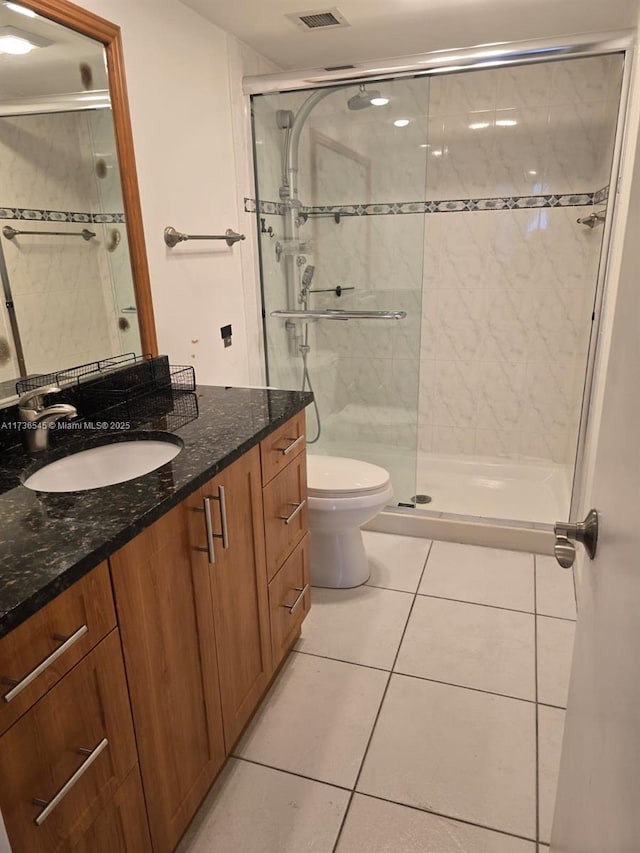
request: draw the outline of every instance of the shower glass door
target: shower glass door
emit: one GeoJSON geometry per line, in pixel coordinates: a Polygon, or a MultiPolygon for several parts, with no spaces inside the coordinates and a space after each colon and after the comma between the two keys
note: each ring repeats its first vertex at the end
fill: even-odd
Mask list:
{"type": "Polygon", "coordinates": [[[383,466],[390,472],[395,492],[394,503],[412,504],[416,493],[425,213],[427,165],[429,82],[426,78],[389,81],[365,87],[354,85],[309,92],[290,92],[252,97],[257,184],[256,213],[259,224],[268,384],[284,388],[312,388],[318,408],[307,410],[307,431],[310,453],[352,457],[383,466]],[[274,311],[314,312],[314,318],[272,316],[274,311]],[[351,319],[336,319],[336,311],[352,314],[351,319]],[[366,312],[383,312],[373,318],[359,316],[366,312]]]}

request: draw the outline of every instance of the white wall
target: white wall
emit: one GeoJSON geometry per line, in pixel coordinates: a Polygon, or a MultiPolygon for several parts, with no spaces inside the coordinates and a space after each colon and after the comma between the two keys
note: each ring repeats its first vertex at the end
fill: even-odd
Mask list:
{"type": "Polygon", "coordinates": [[[259,57],[239,46],[234,38],[175,0],[83,0],[79,4],[121,26],[142,210],[160,352],[168,353],[172,362],[195,365],[198,382],[212,384],[247,384],[256,374],[255,363],[259,362],[256,308],[246,313],[244,285],[249,293],[257,290],[250,239],[255,224],[252,216],[241,211],[240,198],[251,190],[245,163],[246,153],[241,135],[243,126],[240,84],[242,63],[254,61],[251,73],[273,70],[273,65],[260,67],[259,57]],[[189,233],[223,233],[228,227],[247,233],[248,240],[230,250],[224,242],[191,242],[169,250],[163,242],[163,229],[168,225],[189,233]],[[233,345],[225,350],[220,334],[221,325],[233,324],[233,345]]]}

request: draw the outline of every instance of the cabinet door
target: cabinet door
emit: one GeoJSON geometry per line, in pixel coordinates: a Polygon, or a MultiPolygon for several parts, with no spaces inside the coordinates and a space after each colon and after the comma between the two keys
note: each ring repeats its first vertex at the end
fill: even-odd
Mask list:
{"type": "Polygon", "coordinates": [[[210,565],[213,589],[213,599],[225,740],[229,752],[264,692],[272,671],[270,645],[268,594],[265,564],[260,462],[259,449],[255,447],[226,469],[201,490],[202,498],[210,500],[214,537],[210,565]]]}
{"type": "Polygon", "coordinates": [[[0,738],[0,806],[13,853],[67,853],[112,799],[117,790],[136,765],[136,750],[118,632],[114,630],[0,738]]]}
{"type": "Polygon", "coordinates": [[[82,835],[78,843],[73,846],[73,853],[151,853],[151,846],[139,772],[137,766],[122,784],[109,804],[101,811],[96,819],[82,835]]]}
{"type": "Polygon", "coordinates": [[[267,573],[270,582],[280,567],[305,535],[308,529],[306,454],[301,452],[273,479],[265,487],[263,491],[266,544],[267,573]]]}
{"type": "Polygon", "coordinates": [[[223,763],[225,758],[215,649],[210,576],[207,565],[192,557],[198,544],[190,538],[195,527],[199,533],[202,520],[195,495],[169,512],[110,558],[117,614],[120,627],[140,761],[140,766],[154,849],[157,853],[173,850],[223,763]]]}

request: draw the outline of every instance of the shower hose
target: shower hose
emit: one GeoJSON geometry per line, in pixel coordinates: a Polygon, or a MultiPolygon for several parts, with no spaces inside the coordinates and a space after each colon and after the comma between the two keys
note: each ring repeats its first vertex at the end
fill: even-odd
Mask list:
{"type": "MultiPolygon", "coordinates": [[[[313,389],[309,372],[307,360],[310,348],[308,344],[308,324],[305,324],[304,343],[300,348],[303,365],[303,369],[301,391],[305,391],[305,385],[307,390],[313,393],[313,389]]],[[[317,402],[314,393],[313,405],[317,426],[317,431],[314,439],[307,439],[307,444],[313,444],[317,442],[321,435],[321,422],[317,402]]]]}

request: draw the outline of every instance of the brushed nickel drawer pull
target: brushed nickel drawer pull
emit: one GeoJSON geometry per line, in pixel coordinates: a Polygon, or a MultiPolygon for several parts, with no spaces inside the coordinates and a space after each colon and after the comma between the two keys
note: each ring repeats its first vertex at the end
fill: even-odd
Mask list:
{"type": "Polygon", "coordinates": [[[55,634],[53,638],[63,643],[26,675],[22,679],[18,680],[7,677],[2,678],[2,683],[13,687],[3,697],[4,702],[8,703],[15,698],[30,684],[83,636],[88,632],[88,626],[84,624],[69,636],[55,634]]]}
{"type": "Polygon", "coordinates": [[[275,448],[278,450],[284,455],[288,455],[291,451],[305,439],[305,435],[301,434],[299,437],[295,438],[288,437],[288,439],[291,443],[287,447],[283,448],[275,448]]]}
{"type": "Polygon", "coordinates": [[[300,593],[295,602],[290,606],[285,604],[281,606],[287,609],[292,616],[303,601],[305,595],[309,588],[310,584],[307,584],[302,588],[297,587],[293,589],[300,593]]]}
{"type": "Polygon", "coordinates": [[[205,522],[207,541],[207,551],[209,563],[215,564],[214,536],[211,512],[211,498],[205,497],[203,500],[203,506],[205,518],[205,522]]]}
{"type": "Polygon", "coordinates": [[[225,488],[222,486],[218,486],[218,496],[208,496],[203,499],[203,509],[198,511],[204,512],[207,541],[207,547],[196,547],[195,550],[206,552],[208,556],[209,563],[215,564],[214,538],[222,539],[222,544],[224,549],[229,549],[229,544],[228,527],[227,518],[225,488]],[[213,532],[213,525],[211,513],[211,501],[218,500],[220,504],[221,526],[223,531],[219,534],[213,532]]]}
{"type": "Polygon", "coordinates": [[[218,494],[217,501],[218,499],[220,504],[221,522],[222,532],[221,536],[224,550],[229,548],[229,542],[227,520],[225,489],[223,486],[218,486],[218,494]]]}
{"type": "Polygon", "coordinates": [[[35,819],[35,824],[40,827],[51,813],[60,803],[78,781],[95,761],[108,745],[108,738],[103,738],[93,750],[77,749],[78,754],[87,756],[88,757],[50,800],[44,800],[36,797],[32,801],[34,805],[44,807],[35,819]]]}
{"type": "Polygon", "coordinates": [[[294,518],[301,512],[304,507],[306,503],[306,499],[303,499],[298,505],[292,503],[291,505],[296,507],[289,516],[278,516],[279,519],[283,520],[286,525],[289,525],[294,518]]]}

